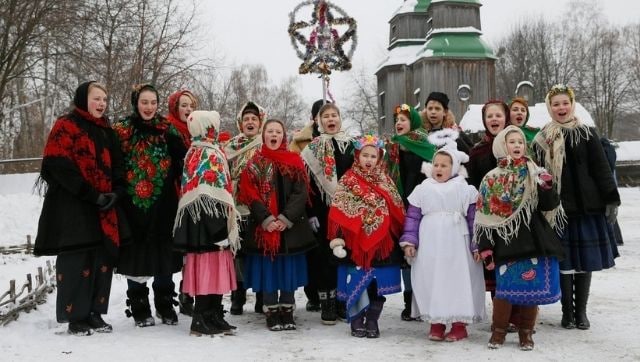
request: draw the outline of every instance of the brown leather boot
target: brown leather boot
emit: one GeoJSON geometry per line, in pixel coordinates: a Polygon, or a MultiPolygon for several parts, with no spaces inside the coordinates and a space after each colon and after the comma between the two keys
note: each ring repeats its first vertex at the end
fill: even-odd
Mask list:
{"type": "Polygon", "coordinates": [[[532,338],[533,331],[536,321],[538,310],[538,306],[534,305],[535,306],[520,306],[520,315],[521,319],[520,327],[518,332],[519,336],[519,341],[520,349],[524,351],[531,351],[534,347],[534,342],[532,338]]]}
{"type": "Polygon", "coordinates": [[[511,314],[512,305],[507,301],[502,299],[494,298],[493,301],[493,325],[492,334],[489,342],[488,343],[488,348],[493,349],[499,349],[504,343],[511,314]]]}

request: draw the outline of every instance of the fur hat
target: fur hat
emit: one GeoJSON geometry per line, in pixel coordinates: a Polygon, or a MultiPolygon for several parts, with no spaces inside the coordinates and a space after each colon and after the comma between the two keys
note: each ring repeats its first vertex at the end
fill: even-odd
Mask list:
{"type": "Polygon", "coordinates": [[[220,126],[220,114],[216,111],[194,111],[189,116],[187,120],[188,129],[193,138],[198,136],[212,139],[216,139],[218,130],[220,126]]]}
{"type": "Polygon", "coordinates": [[[428,96],[425,102],[425,108],[429,101],[436,101],[442,104],[443,108],[446,110],[448,109],[449,99],[447,95],[447,94],[440,92],[431,92],[428,96]]]}
{"type": "Polygon", "coordinates": [[[332,103],[328,100],[319,99],[313,103],[311,111],[311,119],[315,119],[320,109],[324,104],[330,103],[332,103]]]}

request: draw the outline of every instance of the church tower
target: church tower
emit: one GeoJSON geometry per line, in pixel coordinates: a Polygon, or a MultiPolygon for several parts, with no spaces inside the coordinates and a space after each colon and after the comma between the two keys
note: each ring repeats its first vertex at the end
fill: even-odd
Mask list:
{"type": "Polygon", "coordinates": [[[495,96],[495,56],[490,46],[481,39],[480,9],[481,5],[478,0],[405,0],[389,21],[390,27],[389,43],[387,56],[377,69],[379,126],[381,134],[393,134],[393,109],[397,104],[406,103],[422,110],[427,96],[431,91],[439,91],[447,93],[450,99],[449,107],[459,120],[462,116],[468,103],[482,103],[495,96]]]}

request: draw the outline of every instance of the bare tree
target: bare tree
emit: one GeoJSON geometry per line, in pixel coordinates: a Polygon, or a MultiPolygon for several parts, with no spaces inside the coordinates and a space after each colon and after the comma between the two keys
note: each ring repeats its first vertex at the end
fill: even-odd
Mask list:
{"type": "Polygon", "coordinates": [[[347,95],[347,100],[341,108],[346,127],[348,132],[360,134],[360,135],[370,133],[377,134],[379,129],[377,119],[377,109],[378,105],[377,100],[377,82],[374,74],[363,66],[355,69],[350,73],[350,80],[353,85],[351,93],[347,95]]]}

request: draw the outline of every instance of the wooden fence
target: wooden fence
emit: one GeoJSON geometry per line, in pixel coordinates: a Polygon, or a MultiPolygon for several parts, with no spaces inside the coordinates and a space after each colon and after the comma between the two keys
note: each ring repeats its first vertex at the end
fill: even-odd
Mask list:
{"type": "MultiPolygon", "coordinates": [[[[26,275],[26,281],[21,285],[17,285],[15,279],[9,281],[9,290],[0,295],[0,325],[5,326],[9,323],[18,319],[20,313],[24,312],[28,313],[39,305],[45,303],[48,294],[52,293],[56,285],[56,276],[55,269],[50,260],[46,260],[46,270],[39,266],[35,275],[35,282],[31,273],[26,275]]],[[[5,254],[21,253],[30,254],[32,251],[31,236],[27,235],[27,244],[0,248],[0,253],[5,254]]]]}

